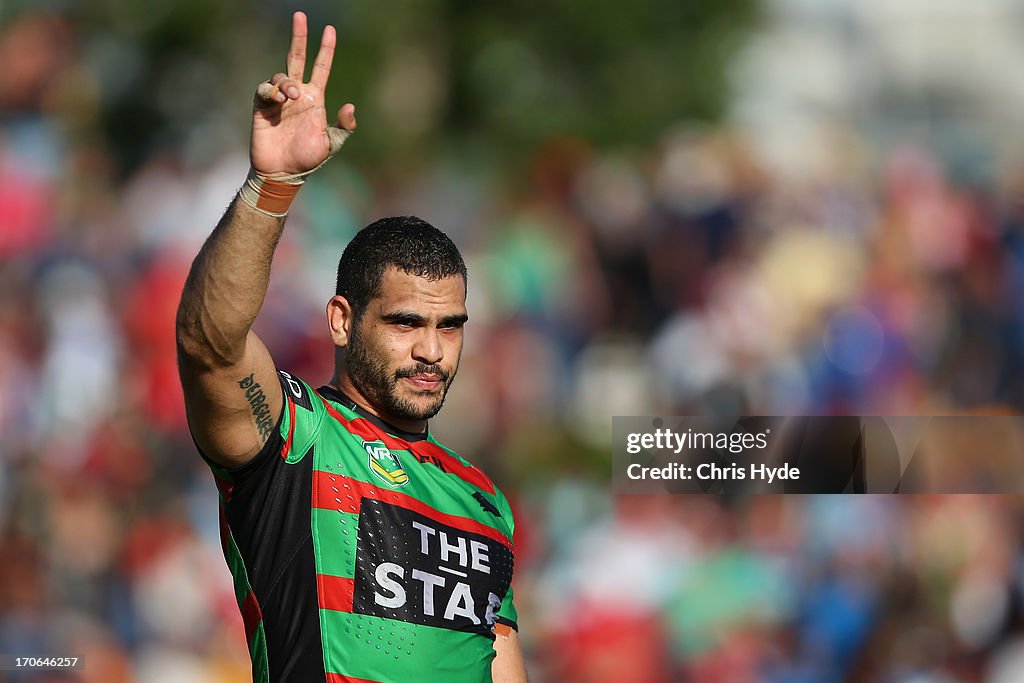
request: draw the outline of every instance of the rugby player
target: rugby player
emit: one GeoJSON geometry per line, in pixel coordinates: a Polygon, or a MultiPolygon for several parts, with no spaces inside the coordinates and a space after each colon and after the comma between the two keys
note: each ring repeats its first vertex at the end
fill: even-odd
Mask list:
{"type": "Polygon", "coordinates": [[[356,127],[354,105],[345,104],[328,127],[324,97],[336,40],[334,27],[325,27],[308,82],[304,81],[307,29],[306,15],[295,12],[286,70],[257,87],[253,110],[249,176],[194,261],[181,298],[176,325],[180,373],[191,431],[199,452],[211,466],[220,493],[222,543],[243,618],[255,682],[526,682],[511,591],[513,518],[507,499],[481,471],[440,443],[428,429],[427,420],[438,412],[457,371],[466,319],[466,267],[456,247],[441,231],[414,217],[384,218],[361,230],[341,255],[336,294],[326,304],[327,321],[335,351],[335,372],[329,383],[317,388],[277,367],[252,327],[266,294],[272,258],[291,204],[306,177],[322,165],[356,127]]]}

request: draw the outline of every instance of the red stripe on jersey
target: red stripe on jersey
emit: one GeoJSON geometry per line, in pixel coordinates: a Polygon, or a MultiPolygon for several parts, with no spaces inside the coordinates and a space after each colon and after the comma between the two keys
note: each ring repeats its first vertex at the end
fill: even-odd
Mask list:
{"type": "Polygon", "coordinates": [[[287,392],[283,392],[288,406],[289,414],[289,430],[287,438],[281,449],[281,455],[282,459],[287,459],[293,440],[295,425],[296,410],[294,402],[288,397],[287,392]]]}
{"type": "Polygon", "coordinates": [[[234,483],[227,479],[223,479],[215,474],[214,479],[222,500],[225,503],[230,502],[233,493],[234,483]]]}
{"type": "Polygon", "coordinates": [[[258,626],[262,619],[261,609],[251,589],[240,606],[240,610],[244,624],[247,644],[251,645],[258,626]]]}
{"type": "Polygon", "coordinates": [[[334,673],[326,673],[326,683],[380,683],[380,682],[367,679],[357,678],[334,673]]]}
{"type": "Polygon", "coordinates": [[[408,442],[408,449],[417,455],[434,458],[441,462],[445,471],[454,474],[469,483],[491,494],[495,494],[495,487],[492,481],[480,470],[472,466],[468,466],[450,454],[437,444],[425,440],[416,442],[408,442]]]}
{"type": "Polygon", "coordinates": [[[491,494],[495,493],[494,484],[482,471],[455,458],[438,445],[428,441],[418,441],[410,442],[390,435],[376,427],[372,422],[364,418],[347,419],[324,398],[320,397],[329,414],[341,423],[348,431],[366,440],[381,440],[390,450],[408,450],[415,454],[435,458],[442,464],[445,471],[458,477],[464,481],[491,494]]]}
{"type": "Polygon", "coordinates": [[[396,491],[389,490],[336,473],[314,470],[313,494],[312,503],[315,508],[330,509],[351,513],[360,513],[360,499],[365,498],[382,501],[414,511],[440,523],[446,524],[458,529],[488,537],[512,549],[511,541],[496,529],[471,519],[438,511],[412,496],[396,491]]]}
{"type": "Polygon", "coordinates": [[[322,574],[317,574],[317,581],[319,604],[319,608],[351,613],[353,609],[354,578],[348,578],[322,574]]]}

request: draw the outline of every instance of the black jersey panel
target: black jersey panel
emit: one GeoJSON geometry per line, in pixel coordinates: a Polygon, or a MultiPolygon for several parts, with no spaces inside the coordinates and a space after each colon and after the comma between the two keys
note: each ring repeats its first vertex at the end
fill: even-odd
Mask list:
{"type": "Polygon", "coordinates": [[[246,465],[243,472],[231,472],[236,484],[226,508],[228,523],[245,565],[251,587],[262,612],[270,683],[326,683],[316,587],[316,572],[311,526],[311,492],[313,453],[309,452],[298,462],[290,464],[280,457],[282,441],[278,429],[263,451],[246,465]]]}

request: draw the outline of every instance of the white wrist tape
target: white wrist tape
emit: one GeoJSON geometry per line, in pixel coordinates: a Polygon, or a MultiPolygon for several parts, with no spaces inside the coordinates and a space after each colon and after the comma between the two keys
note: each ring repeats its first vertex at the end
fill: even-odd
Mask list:
{"type": "Polygon", "coordinates": [[[247,177],[239,192],[239,197],[247,204],[258,211],[273,217],[283,217],[287,215],[289,207],[307,177],[318,170],[334,156],[352,132],[333,125],[326,130],[330,144],[330,150],[328,156],[314,168],[304,172],[271,178],[258,173],[251,168],[247,177]]]}

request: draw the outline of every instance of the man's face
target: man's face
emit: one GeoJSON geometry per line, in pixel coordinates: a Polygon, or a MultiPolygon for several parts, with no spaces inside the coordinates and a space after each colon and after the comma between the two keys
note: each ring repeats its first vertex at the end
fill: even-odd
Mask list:
{"type": "Polygon", "coordinates": [[[465,305],[466,290],[463,278],[459,275],[434,281],[406,273],[394,267],[385,270],[380,289],[353,325],[346,350],[347,371],[353,384],[383,417],[398,420],[423,420],[433,416],[440,410],[448,389],[456,374],[463,343],[463,326],[468,317],[465,305]]]}

